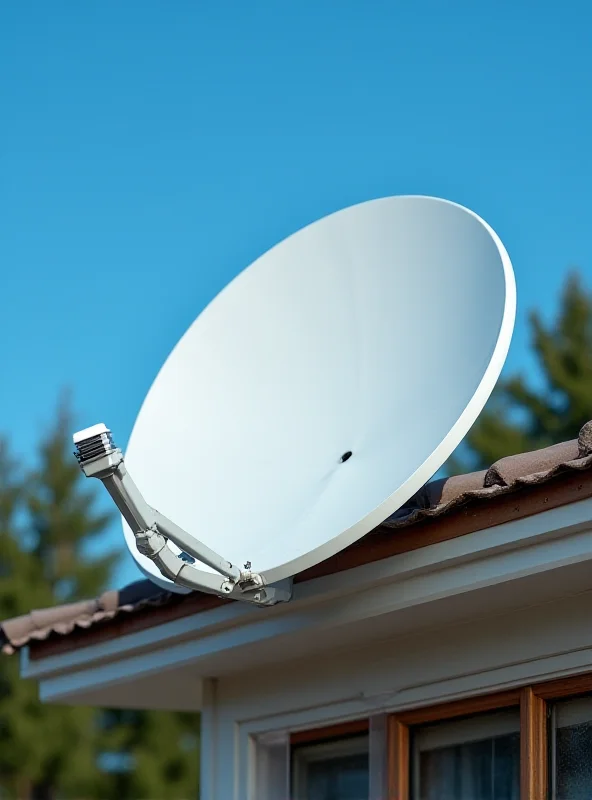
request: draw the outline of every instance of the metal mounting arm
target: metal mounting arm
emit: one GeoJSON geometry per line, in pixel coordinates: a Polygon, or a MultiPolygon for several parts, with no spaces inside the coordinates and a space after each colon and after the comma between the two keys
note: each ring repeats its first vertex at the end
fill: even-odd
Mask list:
{"type": "Polygon", "coordinates": [[[242,570],[193,537],[162,514],[147,504],[125,467],[122,451],[114,445],[110,430],[102,423],[74,434],[75,455],[84,474],[101,480],[134,534],[138,551],[153,561],[163,576],[177,584],[199,591],[242,600],[261,606],[272,605],[291,599],[291,580],[267,586],[261,576],[248,570],[242,570]],[[206,572],[192,565],[196,560],[214,569],[218,574],[206,572]],[[184,552],[178,556],[168,545],[169,540],[184,552]]]}

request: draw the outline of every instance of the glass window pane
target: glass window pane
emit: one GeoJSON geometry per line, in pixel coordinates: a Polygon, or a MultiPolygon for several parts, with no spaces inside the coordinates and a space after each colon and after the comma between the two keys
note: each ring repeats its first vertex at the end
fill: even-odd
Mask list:
{"type": "Polygon", "coordinates": [[[476,716],[468,719],[442,723],[417,730],[414,735],[413,794],[414,800],[519,800],[520,764],[519,712],[510,711],[497,714],[476,716]]]}
{"type": "Polygon", "coordinates": [[[554,724],[553,781],[553,800],[589,800],[592,796],[592,698],[580,699],[557,703],[553,711],[554,724]]]}
{"type": "Polygon", "coordinates": [[[368,800],[369,792],[369,736],[363,735],[322,743],[294,748],[292,755],[293,789],[294,800],[368,800]]]}

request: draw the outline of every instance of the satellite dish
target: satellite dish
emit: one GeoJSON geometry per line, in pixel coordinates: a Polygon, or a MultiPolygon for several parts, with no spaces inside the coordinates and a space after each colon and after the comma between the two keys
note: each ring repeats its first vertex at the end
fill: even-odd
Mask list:
{"type": "MultiPolygon", "coordinates": [[[[329,557],[366,534],[402,506],[438,470],[472,426],[495,385],[507,355],[515,318],[516,292],[511,260],[496,233],[475,213],[455,203],[431,197],[387,197],[349,207],[305,227],[267,252],[234,279],[200,314],[168,357],[143,403],[125,454],[125,466],[150,504],[178,526],[243,569],[252,569],[267,585],[281,581],[329,557]]],[[[125,538],[141,569],[157,583],[175,588],[150,559],[136,550],[136,536],[124,520],[125,538]]],[[[218,566],[194,564],[208,574],[218,566]]]]}

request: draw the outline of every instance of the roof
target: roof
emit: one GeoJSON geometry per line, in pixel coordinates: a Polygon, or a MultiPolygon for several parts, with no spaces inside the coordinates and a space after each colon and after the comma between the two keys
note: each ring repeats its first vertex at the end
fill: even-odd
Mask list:
{"type": "MultiPolygon", "coordinates": [[[[376,529],[337,555],[295,577],[295,582],[300,582],[440,541],[592,496],[592,421],[581,428],[578,438],[546,448],[501,459],[488,469],[429,482],[406,504],[376,529]]],[[[175,594],[160,588],[148,580],[141,580],[119,590],[108,591],[94,599],[38,610],[0,623],[0,646],[5,653],[11,653],[27,644],[35,645],[31,655],[44,641],[43,656],[48,654],[48,643],[68,636],[73,646],[89,643],[87,633],[90,628],[98,628],[109,638],[208,609],[231,601],[197,592],[186,595],[175,594]]]]}

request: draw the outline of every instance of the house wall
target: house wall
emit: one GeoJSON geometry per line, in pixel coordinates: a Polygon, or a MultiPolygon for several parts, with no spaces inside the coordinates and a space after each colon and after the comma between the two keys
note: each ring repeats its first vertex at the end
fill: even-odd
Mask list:
{"type": "Polygon", "coordinates": [[[485,614],[467,622],[425,630],[419,634],[389,637],[360,646],[352,645],[321,657],[293,660],[289,663],[206,681],[204,693],[202,772],[202,800],[264,800],[255,775],[257,736],[264,742],[285,742],[289,731],[440,702],[542,680],[592,670],[592,590],[493,616],[485,614]]]}
{"type": "Polygon", "coordinates": [[[592,670],[592,497],[574,503],[295,585],[293,602],[263,611],[237,602],[102,643],[37,660],[23,659],[23,676],[40,680],[40,695],[45,702],[110,705],[132,697],[134,707],[154,707],[156,696],[165,707],[203,708],[202,767],[202,797],[206,800],[282,800],[281,792],[266,797],[254,765],[266,746],[266,756],[258,760],[280,779],[287,762],[289,732],[362,717],[376,721],[384,713],[592,670]]]}

